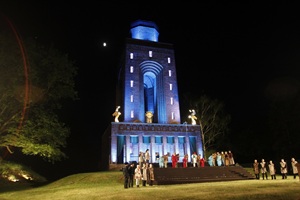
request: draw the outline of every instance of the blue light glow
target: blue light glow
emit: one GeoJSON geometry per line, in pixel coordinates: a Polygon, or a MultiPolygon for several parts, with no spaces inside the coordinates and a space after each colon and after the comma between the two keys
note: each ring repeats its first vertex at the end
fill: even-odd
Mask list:
{"type": "Polygon", "coordinates": [[[154,22],[149,21],[137,20],[131,24],[131,35],[133,39],[145,40],[149,41],[158,42],[158,37],[159,35],[158,28],[154,22]]]}

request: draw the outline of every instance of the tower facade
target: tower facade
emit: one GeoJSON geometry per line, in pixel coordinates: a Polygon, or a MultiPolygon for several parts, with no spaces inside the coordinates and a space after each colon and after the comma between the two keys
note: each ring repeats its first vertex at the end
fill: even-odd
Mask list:
{"type": "Polygon", "coordinates": [[[131,31],[132,39],[127,39],[126,43],[124,68],[121,69],[123,77],[121,81],[123,93],[122,104],[124,115],[124,122],[146,122],[145,113],[150,112],[152,113],[152,123],[168,124],[180,124],[180,117],[179,100],[177,82],[174,51],[172,45],[166,44],[158,43],[158,33],[156,24],[152,22],[138,21],[134,22],[131,26],[131,31]]]}
{"type": "Polygon", "coordinates": [[[158,38],[159,34],[157,25],[153,22],[149,21],[137,20],[131,24],[131,38],[126,39],[125,49],[120,67],[117,91],[117,111],[122,115],[117,115],[121,119],[116,119],[107,130],[103,137],[103,144],[104,148],[110,149],[109,156],[102,156],[105,161],[108,157],[109,163],[122,163],[132,161],[138,161],[139,152],[144,152],[149,148],[151,157],[150,162],[155,162],[155,155],[171,155],[175,153],[180,155],[180,162],[185,154],[192,156],[193,151],[203,155],[200,127],[199,125],[181,124],[180,108],[177,81],[175,58],[173,46],[172,44],[158,42],[158,38]]]}

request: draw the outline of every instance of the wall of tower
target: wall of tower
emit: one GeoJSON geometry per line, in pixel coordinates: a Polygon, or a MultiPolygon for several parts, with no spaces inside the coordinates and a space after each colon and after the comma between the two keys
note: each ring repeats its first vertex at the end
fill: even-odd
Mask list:
{"type": "Polygon", "coordinates": [[[175,60],[173,46],[169,44],[138,40],[132,39],[128,39],[126,43],[124,71],[124,102],[123,106],[124,110],[124,122],[132,122],[136,121],[145,122],[145,112],[144,81],[143,77],[145,73],[153,74],[155,77],[155,85],[156,89],[155,98],[155,115],[157,123],[180,123],[179,95],[178,94],[177,80],[175,60]]]}

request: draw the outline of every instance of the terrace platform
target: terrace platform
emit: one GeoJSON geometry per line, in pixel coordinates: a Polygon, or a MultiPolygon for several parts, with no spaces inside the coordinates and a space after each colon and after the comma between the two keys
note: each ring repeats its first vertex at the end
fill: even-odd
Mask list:
{"type": "Polygon", "coordinates": [[[155,180],[154,184],[158,185],[177,184],[195,183],[204,182],[228,181],[240,180],[244,180],[255,179],[254,175],[249,172],[241,166],[226,166],[214,167],[206,166],[201,168],[196,167],[178,168],[170,168],[172,167],[165,168],[161,168],[155,167],[154,171],[155,175],[155,180]]]}

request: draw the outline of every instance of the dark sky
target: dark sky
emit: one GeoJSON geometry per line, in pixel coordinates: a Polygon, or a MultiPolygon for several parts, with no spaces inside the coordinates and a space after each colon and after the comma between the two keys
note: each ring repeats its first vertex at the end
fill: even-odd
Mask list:
{"type": "MultiPolygon", "coordinates": [[[[120,4],[113,1],[109,3],[98,1],[67,2],[57,1],[7,1],[1,0],[0,5],[0,11],[14,23],[21,35],[25,36],[36,36],[41,43],[53,43],[58,49],[69,54],[71,59],[76,61],[79,68],[79,74],[76,80],[80,101],[69,104],[66,108],[66,122],[70,124],[72,132],[67,152],[71,155],[70,161],[61,165],[73,165],[73,172],[92,171],[97,168],[99,164],[101,135],[113,119],[111,115],[115,108],[115,86],[117,78],[117,70],[121,53],[124,49],[125,39],[130,37],[130,23],[139,19],[153,21],[159,26],[159,42],[174,44],[180,99],[182,95],[200,96],[204,94],[224,102],[228,113],[232,115],[232,125],[234,130],[247,124],[260,115],[264,108],[265,102],[279,95],[291,95],[299,90],[300,65],[300,29],[298,5],[294,3],[271,1],[247,1],[242,3],[238,1],[210,1],[210,3],[183,3],[162,5],[152,2],[120,4]],[[103,41],[108,43],[107,48],[102,46],[103,41]],[[82,163],[82,158],[88,159],[82,163]]],[[[181,102],[181,106],[188,108],[187,102],[181,102]]],[[[181,116],[183,122],[187,116],[181,116]]],[[[71,173],[65,169],[64,173],[71,173]]]]}

